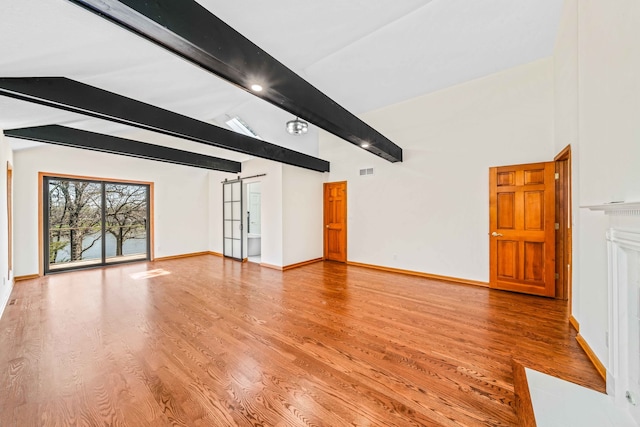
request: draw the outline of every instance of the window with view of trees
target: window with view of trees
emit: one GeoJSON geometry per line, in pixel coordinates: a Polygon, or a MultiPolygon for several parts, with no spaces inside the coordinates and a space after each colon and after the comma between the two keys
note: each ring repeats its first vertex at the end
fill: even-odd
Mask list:
{"type": "Polygon", "coordinates": [[[45,272],[104,265],[114,263],[149,259],[149,185],[139,184],[52,177],[44,177],[44,210],[45,272]]]}

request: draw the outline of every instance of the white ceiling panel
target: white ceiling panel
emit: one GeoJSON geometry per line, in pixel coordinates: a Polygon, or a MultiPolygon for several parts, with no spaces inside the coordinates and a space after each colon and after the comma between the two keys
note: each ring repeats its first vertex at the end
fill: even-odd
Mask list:
{"type": "Polygon", "coordinates": [[[321,1],[279,0],[274,1],[252,0],[201,0],[199,3],[286,66],[299,72],[308,66],[334,53],[392,22],[428,4],[433,0],[325,0],[321,1]]]}
{"type": "Polygon", "coordinates": [[[552,55],[562,4],[562,0],[489,0],[481,1],[459,0],[435,0],[427,7],[421,8],[312,65],[306,71],[309,81],[325,92],[333,94],[335,100],[354,112],[359,113],[379,108],[552,55]]]}
{"type": "Polygon", "coordinates": [[[0,117],[1,129],[11,129],[52,124],[67,124],[85,120],[88,118],[82,115],[61,110],[25,101],[0,96],[0,117]]]}

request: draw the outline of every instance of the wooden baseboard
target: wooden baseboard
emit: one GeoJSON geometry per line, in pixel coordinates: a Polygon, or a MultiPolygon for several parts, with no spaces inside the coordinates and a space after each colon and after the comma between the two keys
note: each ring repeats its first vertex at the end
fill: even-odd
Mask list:
{"type": "Polygon", "coordinates": [[[323,261],[323,258],[318,258],[310,260],[309,260],[289,265],[283,267],[282,270],[285,271],[296,268],[315,263],[323,261]]]}
{"type": "MultiPolygon", "coordinates": [[[[152,261],[164,261],[178,259],[193,257],[205,255],[214,255],[218,256],[214,253],[209,251],[203,251],[201,252],[189,253],[163,257],[156,258],[152,261]]],[[[220,254],[219,256],[223,256],[220,254]]]]}
{"type": "Polygon", "coordinates": [[[576,339],[579,344],[593,364],[600,375],[606,382],[606,369],[602,363],[590,347],[584,338],[579,334],[576,337],[576,339]]]}
{"type": "Polygon", "coordinates": [[[580,328],[579,323],[575,317],[574,318],[572,314],[569,318],[569,321],[571,325],[572,325],[576,332],[580,333],[580,328]]]}
{"type": "Polygon", "coordinates": [[[260,266],[263,267],[281,271],[285,271],[300,267],[318,262],[324,261],[323,260],[323,258],[318,258],[314,259],[301,262],[295,264],[291,264],[286,266],[280,266],[264,263],[260,263],[260,266]]]}
{"type": "Polygon", "coordinates": [[[209,251],[208,254],[219,257],[223,257],[224,255],[222,253],[211,251],[209,251]]]}
{"type": "Polygon", "coordinates": [[[14,279],[14,283],[21,282],[19,281],[24,281],[34,279],[41,277],[39,274],[30,274],[32,275],[15,276],[14,279]]]}
{"type": "Polygon", "coordinates": [[[356,262],[351,261],[347,261],[348,266],[349,265],[373,269],[390,272],[420,277],[430,279],[468,285],[486,287],[490,285],[486,282],[476,281],[472,280],[438,275],[415,271],[394,268],[375,265],[356,262]]]}
{"type": "Polygon", "coordinates": [[[525,368],[520,362],[512,359],[512,365],[514,382],[515,404],[515,408],[518,418],[519,423],[518,425],[522,427],[535,427],[537,426],[529,389],[525,368]]]}
{"type": "Polygon", "coordinates": [[[266,263],[261,263],[259,264],[262,268],[263,267],[280,271],[283,271],[283,267],[266,263]]]}

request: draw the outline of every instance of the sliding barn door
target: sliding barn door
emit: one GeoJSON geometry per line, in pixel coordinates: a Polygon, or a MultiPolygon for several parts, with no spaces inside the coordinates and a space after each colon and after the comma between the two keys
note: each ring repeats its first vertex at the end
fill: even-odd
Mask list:
{"type": "Polygon", "coordinates": [[[490,287],[499,289],[552,297],[555,295],[555,162],[541,163],[490,168],[490,287]]]}
{"type": "Polygon", "coordinates": [[[243,241],[242,234],[243,226],[242,203],[242,180],[223,182],[223,237],[224,245],[223,252],[225,257],[241,260],[243,259],[243,241]]]}

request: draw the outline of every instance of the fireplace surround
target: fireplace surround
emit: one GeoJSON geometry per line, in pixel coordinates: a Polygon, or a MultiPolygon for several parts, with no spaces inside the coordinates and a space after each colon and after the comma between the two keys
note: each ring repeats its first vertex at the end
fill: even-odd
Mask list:
{"type": "Polygon", "coordinates": [[[608,309],[609,361],[607,369],[607,394],[611,396],[617,408],[628,412],[640,424],[640,203],[611,203],[598,206],[589,206],[588,208],[595,211],[601,211],[610,216],[609,223],[610,227],[606,233],[608,281],[608,309]]]}

